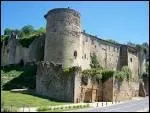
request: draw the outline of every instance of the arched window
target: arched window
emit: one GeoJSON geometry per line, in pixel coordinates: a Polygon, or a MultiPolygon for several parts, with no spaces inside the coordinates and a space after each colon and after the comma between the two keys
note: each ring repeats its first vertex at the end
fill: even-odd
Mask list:
{"type": "Polygon", "coordinates": [[[77,56],[77,51],[75,49],[74,54],[75,60],[77,56]]]}

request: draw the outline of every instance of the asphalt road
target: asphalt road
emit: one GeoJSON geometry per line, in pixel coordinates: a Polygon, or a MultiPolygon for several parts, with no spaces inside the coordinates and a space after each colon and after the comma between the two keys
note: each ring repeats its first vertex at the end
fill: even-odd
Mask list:
{"type": "Polygon", "coordinates": [[[145,109],[146,107],[148,111],[149,109],[148,110],[149,106],[149,97],[146,97],[140,100],[134,100],[128,101],[124,103],[119,104],[106,107],[103,107],[91,108],[79,110],[76,112],[80,111],[81,112],[134,112],[145,109]]]}

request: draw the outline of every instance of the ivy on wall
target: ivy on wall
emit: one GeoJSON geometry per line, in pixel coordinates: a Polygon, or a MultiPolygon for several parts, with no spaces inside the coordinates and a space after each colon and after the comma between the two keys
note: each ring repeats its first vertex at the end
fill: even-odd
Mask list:
{"type": "Polygon", "coordinates": [[[95,83],[97,81],[102,80],[102,82],[104,82],[109,79],[109,78],[113,76],[114,71],[110,70],[103,70],[100,68],[92,68],[94,69],[90,69],[82,71],[82,77],[91,77],[92,82],[95,83]]]}
{"type": "Polygon", "coordinates": [[[35,34],[33,35],[29,36],[31,37],[19,39],[19,41],[23,47],[27,47],[27,49],[30,45],[35,39],[40,37],[40,34],[35,34]]]}
{"type": "Polygon", "coordinates": [[[95,52],[91,57],[91,65],[90,63],[91,68],[101,68],[102,69],[101,65],[100,65],[96,55],[95,52]]]}
{"type": "Polygon", "coordinates": [[[116,71],[115,74],[116,79],[121,80],[119,81],[123,81],[125,78],[127,81],[131,80],[131,77],[132,73],[129,67],[127,66],[123,66],[121,70],[122,71],[116,71]]]}
{"type": "Polygon", "coordinates": [[[114,76],[114,77],[120,81],[123,81],[125,79],[129,81],[131,77],[131,73],[132,74],[130,69],[126,66],[122,67],[121,71],[116,71],[104,69],[98,68],[96,68],[85,70],[82,71],[82,78],[83,76],[86,80],[86,76],[87,78],[91,78],[92,82],[95,83],[98,79],[98,81],[101,80],[103,82],[107,81],[108,79],[114,76]]]}

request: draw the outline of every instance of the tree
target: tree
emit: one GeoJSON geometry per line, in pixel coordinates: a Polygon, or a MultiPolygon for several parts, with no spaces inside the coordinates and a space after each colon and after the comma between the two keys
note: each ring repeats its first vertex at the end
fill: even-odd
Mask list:
{"type": "Polygon", "coordinates": [[[34,27],[30,25],[26,25],[28,26],[24,26],[21,30],[25,35],[29,35],[34,32],[34,27]]]}
{"type": "Polygon", "coordinates": [[[39,33],[46,33],[46,29],[42,27],[41,27],[36,31],[39,33]]]}
{"type": "Polygon", "coordinates": [[[10,36],[12,32],[12,30],[8,28],[7,27],[4,31],[4,35],[9,35],[10,36]]]}

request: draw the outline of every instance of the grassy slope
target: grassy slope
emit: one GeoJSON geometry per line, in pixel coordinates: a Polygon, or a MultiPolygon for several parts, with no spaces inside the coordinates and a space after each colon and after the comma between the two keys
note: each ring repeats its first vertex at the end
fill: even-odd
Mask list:
{"type": "Polygon", "coordinates": [[[28,65],[24,66],[14,65],[15,66],[4,67],[6,68],[1,68],[1,85],[3,89],[8,90],[18,88],[26,88],[35,89],[35,82],[36,70],[36,66],[34,65],[28,65]]]}
{"type": "Polygon", "coordinates": [[[11,105],[17,107],[23,107],[23,105],[26,106],[34,107],[45,106],[50,106],[59,105],[66,104],[68,103],[60,102],[52,101],[48,99],[39,97],[38,96],[28,95],[30,94],[25,94],[17,92],[3,91],[1,93],[2,101],[4,101],[4,105],[11,106],[11,105]]]}

